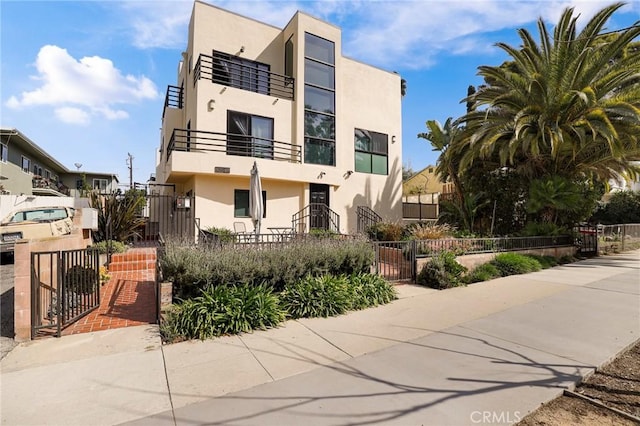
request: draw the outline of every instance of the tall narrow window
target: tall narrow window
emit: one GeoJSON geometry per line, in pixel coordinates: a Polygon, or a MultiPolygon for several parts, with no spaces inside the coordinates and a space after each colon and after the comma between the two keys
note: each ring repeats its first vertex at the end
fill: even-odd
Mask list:
{"type": "Polygon", "coordinates": [[[227,141],[227,155],[234,155],[273,159],[274,155],[274,143],[273,139],[274,125],[272,118],[257,116],[228,110],[227,129],[228,136],[227,141]]]}
{"type": "Polygon", "coordinates": [[[293,57],[294,56],[293,35],[285,42],[285,75],[288,77],[293,77],[294,60],[293,57]]]}
{"type": "Polygon", "coordinates": [[[0,143],[0,161],[5,162],[9,161],[8,160],[8,147],[6,144],[0,143]]]}
{"type": "Polygon", "coordinates": [[[21,167],[23,171],[28,173],[30,172],[31,162],[29,158],[22,156],[21,167]]]}
{"type": "Polygon", "coordinates": [[[93,179],[93,188],[98,190],[101,192],[106,192],[107,190],[107,186],[108,184],[107,179],[93,179]]]}
{"type": "Polygon", "coordinates": [[[388,137],[386,134],[360,129],[355,129],[354,135],[355,157],[355,172],[379,174],[384,175],[388,175],[388,137]]]}
{"type": "Polygon", "coordinates": [[[334,65],[335,59],[335,52],[334,43],[309,33],[305,33],[305,77],[304,100],[305,111],[304,122],[305,143],[304,152],[304,159],[305,163],[321,164],[335,166],[335,69],[334,65]]]}

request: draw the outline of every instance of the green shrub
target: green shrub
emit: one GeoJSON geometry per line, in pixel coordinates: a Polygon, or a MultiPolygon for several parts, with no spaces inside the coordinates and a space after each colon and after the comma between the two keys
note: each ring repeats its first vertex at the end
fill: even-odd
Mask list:
{"type": "Polygon", "coordinates": [[[491,262],[500,272],[501,276],[505,276],[522,274],[541,270],[541,265],[537,260],[525,255],[514,253],[500,253],[491,262]]]}
{"type": "Polygon", "coordinates": [[[350,289],[348,279],[343,275],[339,276],[326,275],[322,276],[308,276],[301,280],[295,283],[287,285],[281,295],[281,302],[287,313],[292,318],[315,317],[325,317],[339,315],[351,309],[353,295],[350,289]]]}
{"type": "Polygon", "coordinates": [[[403,239],[405,232],[404,226],[398,223],[384,222],[378,222],[370,227],[367,231],[369,238],[374,241],[399,241],[403,239]]]}
{"type": "Polygon", "coordinates": [[[544,222],[528,222],[522,230],[518,234],[518,236],[526,237],[539,236],[549,236],[570,235],[571,233],[566,227],[560,226],[554,223],[544,222]]]}
{"type": "Polygon", "coordinates": [[[334,231],[326,229],[314,228],[309,230],[309,235],[318,238],[332,238],[337,237],[340,235],[334,231]]]}
{"type": "Polygon", "coordinates": [[[127,245],[119,241],[110,240],[112,241],[101,241],[93,244],[92,247],[98,249],[100,254],[106,254],[109,249],[111,250],[111,253],[124,253],[127,249],[127,245]]]}
{"type": "Polygon", "coordinates": [[[379,275],[371,274],[352,274],[349,278],[349,284],[353,295],[351,309],[358,310],[389,303],[397,298],[396,289],[379,275]]]}
{"type": "Polygon", "coordinates": [[[344,275],[369,271],[374,257],[373,249],[367,241],[359,240],[311,239],[265,249],[253,245],[229,247],[202,247],[184,246],[170,241],[166,243],[164,256],[160,259],[164,278],[174,283],[174,295],[178,298],[185,299],[199,295],[200,289],[209,286],[241,284],[267,284],[279,292],[288,284],[294,283],[309,275],[317,276],[325,274],[344,275]]]}
{"type": "Polygon", "coordinates": [[[557,259],[553,256],[529,254],[525,255],[533,259],[534,259],[540,263],[542,269],[547,269],[558,265],[558,259],[557,259]]]}
{"type": "Polygon", "coordinates": [[[218,236],[218,241],[221,243],[231,243],[235,241],[235,235],[233,231],[226,228],[210,227],[206,229],[209,233],[214,234],[218,236]]]}
{"type": "Polygon", "coordinates": [[[76,265],[68,269],[64,275],[64,284],[66,291],[70,291],[77,294],[89,294],[95,291],[99,281],[99,273],[93,268],[85,267],[80,265],[76,265]]]}
{"type": "Polygon", "coordinates": [[[486,263],[480,265],[475,268],[472,272],[465,276],[465,282],[470,283],[474,283],[478,282],[487,281],[501,276],[500,272],[496,266],[490,263],[486,263]]]}
{"type": "Polygon", "coordinates": [[[423,285],[433,288],[440,289],[444,289],[458,286],[463,284],[461,277],[468,269],[460,264],[455,260],[455,253],[444,251],[435,256],[427,263],[424,266],[417,277],[417,283],[423,285]]]}
{"type": "Polygon", "coordinates": [[[557,259],[559,265],[561,265],[575,262],[577,260],[574,256],[570,255],[564,255],[557,259]]]}
{"type": "Polygon", "coordinates": [[[170,312],[163,326],[165,336],[175,339],[182,337],[189,339],[205,339],[226,334],[237,334],[243,332],[248,332],[254,329],[264,329],[276,326],[285,319],[284,311],[280,307],[279,300],[269,287],[261,285],[245,286],[225,286],[209,287],[202,291],[200,296],[183,301],[170,312]]]}

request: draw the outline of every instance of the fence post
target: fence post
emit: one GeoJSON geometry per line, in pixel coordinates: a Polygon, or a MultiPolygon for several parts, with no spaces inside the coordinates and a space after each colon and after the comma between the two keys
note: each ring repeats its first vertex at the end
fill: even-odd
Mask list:
{"type": "Polygon", "coordinates": [[[411,258],[412,283],[416,283],[417,281],[417,243],[415,239],[411,241],[411,254],[410,258],[411,258]]]}
{"type": "Polygon", "coordinates": [[[622,240],[621,245],[621,251],[625,251],[625,247],[626,233],[626,224],[623,224],[622,240]]]}

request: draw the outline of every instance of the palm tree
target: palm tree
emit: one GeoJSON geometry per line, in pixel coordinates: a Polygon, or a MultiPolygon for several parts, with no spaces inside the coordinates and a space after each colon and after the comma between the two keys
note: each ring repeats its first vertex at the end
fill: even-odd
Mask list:
{"type": "Polygon", "coordinates": [[[640,33],[640,26],[636,25],[604,38],[601,33],[611,15],[623,4],[617,3],[601,10],[588,22],[582,31],[577,32],[577,17],[573,16],[573,8],[565,9],[551,37],[542,19],[538,21],[539,45],[525,28],[518,31],[522,41],[521,49],[502,43],[496,44],[512,58],[499,67],[483,66],[478,70],[487,83],[466,99],[476,107],[459,120],[466,126],[465,135],[458,140],[462,168],[469,168],[475,160],[493,158],[499,160],[500,165],[510,167],[532,179],[548,175],[557,175],[573,178],[606,180],[629,170],[629,161],[640,158],[640,54],[637,49],[625,50],[640,33]]]}
{"type": "Polygon", "coordinates": [[[527,211],[530,213],[538,213],[543,222],[557,224],[559,212],[572,212],[580,203],[581,194],[579,188],[569,180],[558,176],[554,176],[535,180],[531,183],[527,205],[527,211]]]}

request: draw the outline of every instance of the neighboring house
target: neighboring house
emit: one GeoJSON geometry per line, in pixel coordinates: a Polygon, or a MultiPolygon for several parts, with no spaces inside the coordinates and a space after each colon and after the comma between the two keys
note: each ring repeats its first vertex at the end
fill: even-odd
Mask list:
{"type": "MultiPolygon", "coordinates": [[[[640,175],[635,180],[629,179],[622,177],[617,180],[613,180],[613,179],[609,181],[610,192],[622,191],[629,190],[636,191],[640,191],[640,175]]],[[[635,161],[630,163],[637,167],[640,167],[640,161],[635,161]]]]}
{"type": "Polygon", "coordinates": [[[178,66],[177,85],[168,87],[163,116],[161,145],[158,154],[154,189],[159,192],[192,195],[195,200],[195,215],[203,228],[211,226],[233,228],[234,223],[242,222],[248,231],[254,230],[248,212],[250,171],[255,160],[259,170],[266,207],[262,227],[265,233],[269,227],[292,227],[299,232],[319,227],[343,232],[355,232],[358,206],[371,208],[384,218],[397,221],[402,217],[401,194],[402,183],[401,90],[400,76],[342,56],[341,29],[301,12],[295,14],[283,30],[196,0],[190,21],[187,47],[178,66]]]}
{"type": "Polygon", "coordinates": [[[80,196],[83,181],[86,181],[91,189],[97,186],[106,193],[117,189],[118,181],[117,176],[112,174],[76,171],[72,171],[68,169],[17,129],[9,128],[0,128],[0,186],[2,194],[29,195],[67,196],[80,196]]]}
{"type": "Polygon", "coordinates": [[[437,203],[439,194],[453,193],[453,185],[449,182],[442,182],[437,174],[435,166],[429,165],[413,175],[403,182],[403,194],[407,200],[416,201],[420,198],[421,202],[432,202],[437,203]]]}

